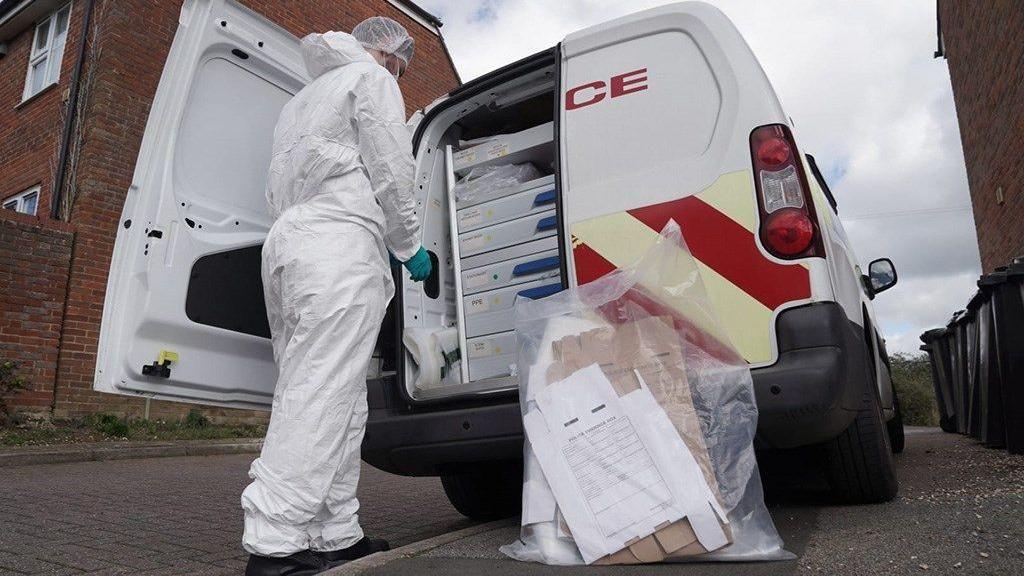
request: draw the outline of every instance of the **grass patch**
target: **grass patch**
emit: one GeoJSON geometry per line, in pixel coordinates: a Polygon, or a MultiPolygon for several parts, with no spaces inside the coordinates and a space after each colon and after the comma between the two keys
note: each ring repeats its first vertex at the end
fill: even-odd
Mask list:
{"type": "Polygon", "coordinates": [[[899,399],[904,425],[921,426],[937,426],[939,422],[938,407],[935,398],[930,365],[927,355],[922,354],[916,355],[897,353],[890,357],[892,381],[899,399]]]}
{"type": "Polygon", "coordinates": [[[105,413],[93,414],[81,419],[57,421],[45,426],[29,427],[8,426],[0,428],[0,446],[26,446],[108,441],[143,441],[196,440],[263,437],[266,432],[266,425],[225,425],[213,424],[199,410],[191,410],[186,417],[178,421],[128,419],[105,413]]]}

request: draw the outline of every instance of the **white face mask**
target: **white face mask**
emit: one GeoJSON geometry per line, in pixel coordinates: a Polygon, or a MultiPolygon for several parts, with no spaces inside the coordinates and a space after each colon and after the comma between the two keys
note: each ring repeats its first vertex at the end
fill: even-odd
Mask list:
{"type": "Polygon", "coordinates": [[[386,54],[384,67],[398,80],[403,75],[404,71],[401,60],[399,58],[386,54]]]}
{"type": "Polygon", "coordinates": [[[370,52],[376,61],[397,79],[399,79],[404,73],[403,63],[400,59],[392,55],[375,50],[370,52]]]}

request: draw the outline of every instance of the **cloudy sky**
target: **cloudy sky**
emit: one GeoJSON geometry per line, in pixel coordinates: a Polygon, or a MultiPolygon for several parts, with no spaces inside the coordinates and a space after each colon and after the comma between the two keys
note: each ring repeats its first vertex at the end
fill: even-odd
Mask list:
{"type": "MultiPolygon", "coordinates": [[[[962,307],[973,291],[980,266],[960,139],[946,62],[932,57],[936,44],[935,0],[824,2],[813,0],[710,0],[733,20],[756,54],[798,129],[801,148],[815,154],[839,203],[839,211],[864,269],[873,258],[888,256],[895,262],[900,276],[899,285],[875,299],[876,312],[891,351],[917,352],[920,332],[945,323],[953,311],[962,307]]],[[[443,33],[460,74],[465,81],[558,43],[567,33],[638,10],[666,3],[658,0],[420,0],[420,4],[444,20],[443,33]]]]}

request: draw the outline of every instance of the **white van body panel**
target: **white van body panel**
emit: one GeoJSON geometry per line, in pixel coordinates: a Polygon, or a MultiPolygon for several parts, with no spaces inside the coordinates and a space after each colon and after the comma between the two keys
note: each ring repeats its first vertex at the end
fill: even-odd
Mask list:
{"type": "Polygon", "coordinates": [[[178,28],[152,106],[118,230],[106,292],[94,384],[100,391],[236,407],[266,407],[271,400],[277,374],[269,339],[196,322],[186,316],[185,305],[193,264],[205,256],[261,244],[272,222],[266,208],[264,192],[274,127],[281,108],[307,81],[297,38],[232,0],[186,0],[181,11],[178,28]],[[176,353],[168,378],[142,375],[142,366],[155,362],[162,351],[176,353]]]}
{"type": "Polygon", "coordinates": [[[778,356],[774,319],[787,308],[835,298],[829,267],[824,258],[782,261],[763,248],[757,231],[760,226],[752,173],[749,136],[758,125],[790,123],[758,62],[732,23],[717,9],[705,3],[687,2],[643,11],[572,34],[562,44],[561,152],[564,220],[570,233],[564,238],[572,284],[589,281],[607,270],[590,266],[597,256],[609,267],[626,266],[640,256],[669,217],[676,220],[699,264],[710,297],[732,342],[753,367],[772,365],[778,356]],[[711,234],[697,228],[702,211],[721,219],[724,225],[711,234]],[[779,298],[766,283],[799,283],[785,298],[779,298]],[[721,247],[732,246],[742,255],[732,259],[721,247]],[[615,95],[615,83],[624,80],[627,84],[623,94],[615,95]],[[778,277],[751,272],[759,266],[778,277]]]}

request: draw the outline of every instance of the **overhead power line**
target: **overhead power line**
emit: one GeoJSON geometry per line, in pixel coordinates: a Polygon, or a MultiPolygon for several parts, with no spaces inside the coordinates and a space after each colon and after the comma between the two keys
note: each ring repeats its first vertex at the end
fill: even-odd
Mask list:
{"type": "Polygon", "coordinates": [[[887,218],[898,217],[928,215],[933,215],[964,212],[972,210],[971,206],[961,206],[959,207],[944,207],[912,209],[878,212],[841,216],[841,220],[849,222],[852,221],[887,218]]]}

